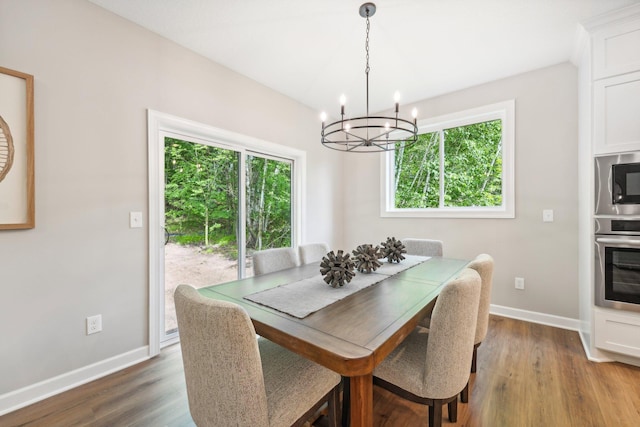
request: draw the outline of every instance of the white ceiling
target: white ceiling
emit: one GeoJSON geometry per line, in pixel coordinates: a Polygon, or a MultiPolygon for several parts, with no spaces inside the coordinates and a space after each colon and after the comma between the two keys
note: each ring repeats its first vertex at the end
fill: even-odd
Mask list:
{"type": "MultiPolygon", "coordinates": [[[[600,14],[636,3],[640,0],[374,0],[378,10],[371,19],[370,42],[370,112],[391,108],[394,90],[401,92],[401,103],[409,103],[531,70],[567,61],[571,58],[577,39],[578,23],[600,14]]],[[[88,0],[312,108],[335,116],[339,113],[338,100],[342,93],[346,94],[348,114],[362,114],[365,109],[365,55],[364,48],[366,21],[357,13],[364,0],[88,0]]]]}

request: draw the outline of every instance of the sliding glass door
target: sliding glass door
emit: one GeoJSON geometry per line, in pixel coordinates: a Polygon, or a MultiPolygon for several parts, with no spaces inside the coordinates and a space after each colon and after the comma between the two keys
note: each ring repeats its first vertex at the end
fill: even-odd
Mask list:
{"type": "Polygon", "coordinates": [[[294,246],[300,241],[304,202],[302,189],[305,185],[306,155],[303,151],[148,109],[149,190],[149,356],[158,355],[161,347],[179,341],[172,292],[178,284],[190,284],[196,287],[208,286],[252,275],[251,254],[257,250],[276,247],[294,246]]]}

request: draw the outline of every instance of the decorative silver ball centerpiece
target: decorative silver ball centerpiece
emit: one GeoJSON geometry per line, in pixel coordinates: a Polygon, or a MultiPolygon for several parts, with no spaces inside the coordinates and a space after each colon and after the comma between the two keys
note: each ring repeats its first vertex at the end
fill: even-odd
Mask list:
{"type": "Polygon", "coordinates": [[[384,258],[385,256],[390,263],[396,262],[398,263],[406,258],[401,254],[406,253],[405,247],[400,240],[398,240],[394,237],[388,237],[386,242],[381,242],[382,247],[381,251],[384,258]]]}
{"type": "Polygon", "coordinates": [[[355,263],[357,271],[365,273],[370,273],[378,268],[382,264],[377,260],[382,257],[379,247],[368,244],[358,245],[356,249],[352,251],[355,258],[355,263]]]}
{"type": "Polygon", "coordinates": [[[327,254],[322,260],[320,264],[320,272],[324,277],[324,281],[332,287],[334,288],[341,287],[350,282],[355,275],[354,269],[355,265],[348,252],[345,255],[343,250],[338,250],[337,255],[332,251],[327,254]]]}

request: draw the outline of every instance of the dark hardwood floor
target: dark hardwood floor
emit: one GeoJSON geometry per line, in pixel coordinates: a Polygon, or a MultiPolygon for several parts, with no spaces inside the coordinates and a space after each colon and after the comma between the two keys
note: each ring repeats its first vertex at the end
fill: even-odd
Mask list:
{"type": "MultiPolygon", "coordinates": [[[[586,359],[577,333],[560,329],[499,317],[492,315],[487,338],[478,349],[478,371],[472,378],[472,390],[469,404],[459,404],[457,426],[556,426],[603,427],[640,426],[640,368],[617,363],[593,363],[586,359]]],[[[159,357],[0,417],[0,426],[193,426],[188,409],[179,345],[164,349],[159,357]]],[[[402,400],[375,386],[374,393],[375,426],[396,427],[427,425],[427,407],[402,400]]],[[[443,425],[455,425],[448,422],[445,415],[443,425]]],[[[324,424],[321,418],[316,425],[324,424]]]]}

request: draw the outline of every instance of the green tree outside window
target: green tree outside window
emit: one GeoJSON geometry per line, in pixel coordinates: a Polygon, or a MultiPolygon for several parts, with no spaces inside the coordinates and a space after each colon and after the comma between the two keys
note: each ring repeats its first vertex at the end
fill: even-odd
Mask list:
{"type": "Polygon", "coordinates": [[[395,208],[479,207],[494,207],[502,205],[502,120],[492,120],[468,125],[444,129],[434,132],[421,134],[417,142],[405,147],[401,146],[396,152],[394,161],[395,171],[395,208]],[[444,173],[441,177],[441,149],[444,173]]]}

